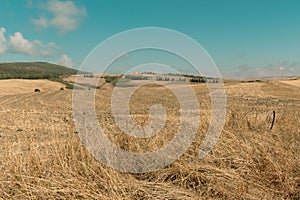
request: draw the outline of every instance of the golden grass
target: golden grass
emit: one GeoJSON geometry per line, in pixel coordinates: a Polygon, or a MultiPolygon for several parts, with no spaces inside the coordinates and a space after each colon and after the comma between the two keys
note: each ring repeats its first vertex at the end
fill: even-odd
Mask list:
{"type": "MultiPolygon", "coordinates": [[[[194,88],[200,103],[201,111],[201,122],[198,134],[190,148],[180,159],[169,166],[156,172],[141,174],[122,173],[105,166],[91,156],[83,146],[76,132],[72,119],[71,90],[0,96],[0,198],[7,199],[158,199],[300,199],[300,95],[298,88],[292,86],[286,89],[287,85],[279,82],[271,83],[227,84],[228,97],[226,124],[219,140],[213,151],[203,159],[198,158],[199,147],[209,124],[209,115],[210,103],[205,86],[200,84],[194,84],[194,88]],[[270,115],[276,110],[276,119],[274,127],[270,131],[270,115]],[[257,96],[255,92],[256,87],[258,94],[265,94],[257,96]],[[238,89],[240,85],[244,90],[238,89]]],[[[172,136],[172,127],[176,127],[178,115],[176,99],[162,87],[141,88],[132,98],[131,111],[132,117],[137,123],[145,124],[149,122],[147,110],[150,104],[154,102],[156,97],[163,102],[169,114],[168,121],[171,125],[166,126],[161,133],[150,140],[138,140],[121,134],[109,111],[112,87],[106,83],[99,91],[97,109],[102,128],[107,130],[107,136],[122,148],[133,151],[149,151],[163,146],[172,136]]]]}

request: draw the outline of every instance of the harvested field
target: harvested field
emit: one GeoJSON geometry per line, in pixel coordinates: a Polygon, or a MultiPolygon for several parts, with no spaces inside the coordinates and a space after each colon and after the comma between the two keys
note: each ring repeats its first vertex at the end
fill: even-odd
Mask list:
{"type": "Polygon", "coordinates": [[[0,80],[0,95],[23,94],[21,93],[30,93],[34,92],[35,89],[39,89],[42,91],[47,92],[51,92],[56,91],[63,87],[64,89],[64,85],[60,83],[47,80],[35,80],[15,79],[9,79],[7,80],[0,80]]]}
{"type": "MultiPolygon", "coordinates": [[[[246,83],[226,83],[227,98],[226,123],[217,144],[211,153],[203,159],[198,159],[199,147],[209,126],[210,114],[210,101],[207,90],[204,84],[192,84],[200,104],[201,120],[195,140],[183,156],[172,164],[155,172],[140,174],[121,173],[110,168],[95,160],[81,143],[72,118],[72,90],[58,90],[63,84],[42,80],[9,80],[0,82],[0,96],[0,198],[7,199],[300,199],[300,97],[299,88],[295,86],[296,82],[290,81],[281,81],[246,83]],[[276,117],[272,130],[270,130],[273,111],[275,111],[276,117]],[[33,93],[34,88],[41,88],[41,93],[33,93]]],[[[132,97],[130,104],[131,117],[138,123],[144,125],[149,123],[149,107],[154,103],[161,102],[167,110],[168,115],[167,124],[161,132],[150,139],[137,139],[127,136],[118,128],[110,111],[111,95],[113,89],[112,84],[102,84],[101,88],[97,89],[96,102],[97,116],[101,126],[110,140],[123,149],[136,152],[146,152],[161,148],[172,138],[178,126],[179,112],[179,105],[173,94],[164,87],[143,87],[137,90],[132,97]]]]}

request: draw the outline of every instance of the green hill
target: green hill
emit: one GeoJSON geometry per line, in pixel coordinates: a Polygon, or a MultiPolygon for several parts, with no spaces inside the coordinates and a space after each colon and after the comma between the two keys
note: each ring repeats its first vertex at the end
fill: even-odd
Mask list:
{"type": "Polygon", "coordinates": [[[54,79],[59,78],[63,76],[73,75],[77,74],[78,70],[73,69],[49,63],[43,62],[17,62],[13,63],[0,63],[0,79],[54,79]]]}

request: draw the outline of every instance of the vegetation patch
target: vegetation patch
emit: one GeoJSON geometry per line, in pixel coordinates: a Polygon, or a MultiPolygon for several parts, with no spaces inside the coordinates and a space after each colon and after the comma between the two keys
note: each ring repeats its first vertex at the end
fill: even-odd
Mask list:
{"type": "Polygon", "coordinates": [[[111,83],[114,87],[116,85],[119,80],[122,76],[106,76],[102,77],[104,78],[106,83],[111,83]]]}

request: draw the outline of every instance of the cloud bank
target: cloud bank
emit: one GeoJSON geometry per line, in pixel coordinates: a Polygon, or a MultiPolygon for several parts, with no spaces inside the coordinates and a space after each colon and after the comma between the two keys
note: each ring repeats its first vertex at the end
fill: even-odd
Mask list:
{"type": "Polygon", "coordinates": [[[287,77],[300,76],[300,64],[296,62],[282,61],[274,64],[270,64],[266,66],[260,67],[255,67],[247,65],[242,65],[240,66],[234,71],[223,73],[223,76],[226,78],[242,79],[255,78],[262,78],[283,77],[287,77]]]}
{"type": "Polygon", "coordinates": [[[1,29],[0,27],[0,54],[9,53],[17,53],[25,55],[36,56],[48,57],[53,55],[54,53],[54,49],[58,47],[53,43],[51,43],[45,44],[38,40],[35,40],[31,41],[25,38],[24,38],[23,34],[19,32],[15,32],[14,34],[9,36],[9,40],[6,39],[5,35],[6,29],[2,27],[1,29]]]}
{"type": "Polygon", "coordinates": [[[15,53],[23,55],[39,57],[48,57],[60,55],[58,60],[54,63],[68,67],[74,67],[74,63],[73,63],[72,59],[65,54],[61,54],[61,55],[57,52],[56,51],[61,48],[56,45],[56,44],[52,42],[45,44],[38,40],[32,40],[32,41],[25,38],[21,32],[16,32],[12,35],[9,36],[9,40],[6,39],[5,35],[6,29],[2,27],[1,29],[0,27],[0,55],[2,54],[11,53],[15,53]]]}
{"type": "Polygon", "coordinates": [[[44,29],[50,27],[51,27],[55,28],[58,32],[63,33],[67,33],[67,32],[76,30],[79,26],[84,18],[86,17],[87,13],[85,7],[77,7],[73,1],[67,1],[51,0],[41,6],[41,10],[44,11],[44,15],[50,15],[49,17],[41,16],[40,17],[36,19],[32,19],[32,22],[38,30],[44,29]]]}
{"type": "Polygon", "coordinates": [[[38,40],[30,41],[24,38],[23,34],[19,32],[17,32],[13,34],[15,35],[10,36],[9,43],[9,49],[10,51],[22,54],[33,56],[41,56],[45,57],[52,56],[53,54],[53,43],[45,44],[44,44],[38,40]]]}

